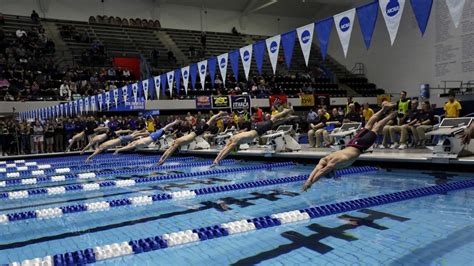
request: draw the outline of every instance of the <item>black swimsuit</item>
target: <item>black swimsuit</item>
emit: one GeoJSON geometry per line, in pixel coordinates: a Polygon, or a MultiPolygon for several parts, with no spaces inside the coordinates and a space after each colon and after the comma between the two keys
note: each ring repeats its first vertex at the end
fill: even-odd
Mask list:
{"type": "Polygon", "coordinates": [[[258,134],[260,136],[264,135],[265,133],[273,128],[273,122],[272,120],[268,120],[268,121],[261,122],[254,125],[254,129],[258,134]]]}
{"type": "Polygon", "coordinates": [[[350,147],[354,147],[358,149],[362,152],[363,152],[370,148],[375,142],[377,138],[377,134],[374,132],[365,128],[364,128],[345,146],[350,147]]]}
{"type": "Polygon", "coordinates": [[[209,125],[206,123],[202,125],[198,125],[196,128],[195,132],[196,136],[200,136],[201,135],[206,131],[209,129],[209,125]]]}

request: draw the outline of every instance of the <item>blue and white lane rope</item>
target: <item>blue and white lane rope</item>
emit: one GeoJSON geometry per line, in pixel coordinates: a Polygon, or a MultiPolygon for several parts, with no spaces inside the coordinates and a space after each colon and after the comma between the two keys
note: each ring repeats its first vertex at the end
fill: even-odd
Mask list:
{"type": "MultiPolygon", "coordinates": [[[[277,168],[286,168],[294,166],[295,164],[291,162],[286,162],[284,163],[263,164],[261,165],[223,169],[217,169],[199,172],[155,176],[140,178],[134,178],[114,181],[110,180],[106,181],[89,183],[76,183],[63,186],[44,188],[36,188],[32,189],[0,193],[0,200],[21,199],[37,196],[55,195],[68,193],[72,193],[80,191],[91,191],[108,189],[114,187],[120,188],[136,186],[144,184],[153,183],[168,180],[212,175],[219,174],[223,174],[270,169],[277,168]]],[[[82,179],[95,178],[95,173],[90,173],[86,176],[82,176],[82,179]]],[[[234,163],[234,160],[222,160],[223,164],[230,163],[234,163]]],[[[120,174],[121,171],[116,171],[115,174],[120,174]]]]}
{"type": "MultiPolygon", "coordinates": [[[[181,200],[212,194],[270,186],[286,184],[305,181],[310,175],[300,175],[296,176],[288,177],[246,182],[220,186],[216,186],[204,188],[157,194],[104,201],[72,205],[29,211],[4,214],[0,214],[0,224],[5,224],[11,222],[32,219],[38,219],[62,217],[63,215],[76,213],[87,212],[107,211],[114,208],[129,206],[140,206],[152,204],[164,200],[181,200]]],[[[380,169],[373,167],[353,167],[351,168],[336,171],[336,176],[365,173],[377,171],[380,169]]]]}
{"type": "MultiPolygon", "coordinates": [[[[79,171],[76,173],[72,173],[72,171],[63,171],[50,174],[46,174],[43,170],[35,170],[37,171],[41,171],[41,177],[30,177],[2,180],[0,178],[0,188],[5,187],[11,187],[44,183],[56,182],[68,180],[83,179],[102,177],[119,174],[124,175],[141,174],[154,172],[162,170],[169,170],[178,168],[182,168],[208,165],[212,164],[212,161],[204,161],[206,162],[184,163],[186,164],[167,165],[148,167],[142,167],[145,165],[132,163],[132,164],[126,166],[135,166],[139,168],[129,168],[123,169],[120,168],[112,170],[88,169],[88,172],[79,171]]],[[[173,160],[181,162],[193,161],[193,158],[188,160],[173,160]]],[[[228,163],[236,161],[234,160],[228,160],[228,163]]],[[[109,167],[102,169],[111,169],[109,167]]]]}
{"type": "Polygon", "coordinates": [[[47,256],[42,258],[36,258],[19,262],[14,262],[9,265],[13,266],[52,265],[58,266],[75,265],[92,263],[118,257],[152,251],[199,241],[205,241],[211,239],[272,227],[280,226],[284,224],[307,220],[365,208],[373,207],[406,200],[474,187],[474,180],[467,180],[425,187],[364,198],[285,212],[268,215],[251,219],[246,219],[181,231],[140,239],[89,248],[72,252],[47,256]]]}
{"type": "MultiPolygon", "coordinates": [[[[63,168],[40,170],[34,170],[30,172],[21,172],[7,173],[7,179],[0,177],[0,187],[4,187],[13,186],[35,184],[34,179],[45,180],[49,177],[57,175],[66,174],[71,177],[84,175],[90,173],[96,173],[96,175],[105,176],[115,174],[119,171],[125,171],[120,174],[136,174],[156,171],[162,169],[158,165],[150,167],[126,168],[133,166],[143,166],[153,164],[152,162],[148,161],[149,162],[144,162],[136,163],[138,162],[127,163],[125,162],[120,164],[120,167],[118,167],[113,170],[107,170],[114,167],[113,165],[101,166],[103,165],[89,166],[84,166],[73,168],[63,168]],[[32,179],[28,181],[21,181],[26,179],[32,179]],[[20,178],[13,179],[16,177],[22,177],[20,178]],[[41,178],[35,178],[37,177],[43,177],[41,178]]],[[[171,162],[187,162],[194,161],[194,158],[187,158],[185,159],[175,159],[169,161],[171,162]]],[[[173,168],[177,165],[162,165],[165,167],[169,166],[173,168]]],[[[195,163],[199,165],[200,161],[195,163]]]]}
{"type": "MultiPolygon", "coordinates": [[[[68,156],[68,154],[64,153],[65,156],[52,157],[46,158],[41,158],[16,160],[12,160],[0,161],[0,166],[11,164],[9,165],[15,164],[20,165],[29,163],[33,162],[40,163],[52,163],[72,161],[82,161],[89,156],[89,154],[81,155],[74,155],[68,156]]],[[[121,157],[124,158],[145,158],[151,155],[129,154],[121,154],[118,156],[114,155],[111,153],[104,153],[95,157],[94,161],[99,161],[105,159],[121,157]]]]}
{"type": "MultiPolygon", "coordinates": [[[[55,164],[39,164],[19,166],[3,168],[0,168],[0,177],[14,177],[26,175],[34,175],[33,170],[49,170],[55,173],[53,169],[68,170],[64,168],[79,169],[84,169],[97,167],[99,169],[106,166],[121,165],[131,165],[137,162],[147,163],[158,162],[161,156],[151,156],[147,158],[136,159],[132,158],[119,158],[103,160],[101,162],[87,163],[83,161],[80,161],[72,163],[67,162],[55,164]]],[[[171,158],[169,162],[176,161],[186,161],[195,160],[195,157],[174,157],[176,158],[171,158]]]]}

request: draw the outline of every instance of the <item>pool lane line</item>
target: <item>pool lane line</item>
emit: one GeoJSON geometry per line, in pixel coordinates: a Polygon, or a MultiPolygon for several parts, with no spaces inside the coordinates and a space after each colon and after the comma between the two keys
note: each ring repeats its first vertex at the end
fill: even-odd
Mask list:
{"type": "Polygon", "coordinates": [[[12,266],[40,264],[62,266],[80,264],[86,264],[124,256],[143,253],[199,241],[204,241],[215,238],[225,237],[231,235],[273,227],[280,226],[284,224],[298,222],[360,209],[372,207],[438,194],[474,187],[474,180],[466,180],[449,183],[390,193],[358,199],[285,212],[249,219],[240,220],[198,228],[179,231],[161,235],[119,243],[114,243],[107,245],[54,255],[11,263],[12,266]]]}
{"type": "MultiPolygon", "coordinates": [[[[155,176],[140,178],[133,178],[125,180],[111,181],[111,180],[99,182],[86,183],[86,184],[77,183],[64,186],[60,186],[47,188],[41,188],[24,190],[12,192],[6,192],[0,193],[0,200],[22,199],[34,196],[57,195],[82,191],[95,191],[115,187],[120,188],[137,186],[138,185],[158,182],[166,180],[170,180],[219,174],[225,174],[261,170],[277,168],[286,168],[294,166],[295,164],[291,162],[285,162],[283,163],[264,164],[260,165],[225,169],[216,169],[192,173],[185,173],[166,175],[155,176]]],[[[235,160],[223,160],[223,165],[228,164],[233,164],[235,160]]],[[[122,171],[121,170],[115,172],[119,175],[122,171]]]]}
{"type": "MultiPolygon", "coordinates": [[[[31,219],[58,218],[65,214],[69,214],[87,212],[108,211],[112,208],[131,206],[135,207],[152,204],[164,200],[180,200],[194,198],[198,196],[249,189],[270,186],[294,183],[304,181],[310,176],[308,175],[300,175],[296,176],[255,181],[251,181],[226,185],[214,186],[203,188],[166,193],[156,194],[96,202],[90,202],[83,204],[79,204],[21,212],[2,214],[0,216],[0,224],[5,224],[11,222],[31,219]]],[[[354,167],[336,171],[336,176],[373,172],[379,170],[377,167],[354,167]]]]}
{"type": "MultiPolygon", "coordinates": [[[[0,168],[0,177],[6,178],[13,177],[25,176],[38,175],[34,171],[42,170],[47,173],[66,173],[72,170],[67,168],[79,169],[78,170],[90,168],[99,168],[107,165],[128,164],[132,164],[135,162],[157,162],[162,157],[158,156],[153,156],[153,157],[137,159],[127,158],[117,158],[100,162],[94,163],[87,163],[83,161],[73,164],[68,163],[56,164],[57,165],[49,164],[44,164],[28,166],[21,166],[13,168],[0,168]]],[[[196,160],[196,157],[175,157],[171,158],[169,162],[184,161],[196,160]]]]}
{"type": "MultiPolygon", "coordinates": [[[[53,163],[61,161],[61,162],[68,161],[79,161],[83,160],[89,156],[89,154],[79,155],[75,155],[64,153],[64,156],[59,156],[48,158],[23,159],[21,160],[6,160],[0,161],[0,166],[4,165],[13,164],[21,165],[26,164],[32,162],[39,162],[44,163],[48,162],[53,163]]],[[[149,156],[150,155],[145,155],[134,153],[126,154],[128,153],[122,153],[117,156],[110,153],[103,153],[96,156],[94,160],[98,160],[117,157],[131,157],[136,158],[149,156]]]]}
{"type": "Polygon", "coordinates": [[[183,164],[164,165],[160,166],[153,164],[156,166],[146,166],[152,163],[140,164],[132,163],[128,164],[124,167],[113,169],[110,167],[102,167],[102,169],[91,169],[86,172],[73,173],[71,170],[69,173],[58,173],[36,177],[18,178],[14,179],[0,180],[0,188],[6,188],[27,185],[31,185],[65,181],[69,180],[99,178],[113,175],[119,172],[124,175],[143,174],[165,170],[169,170],[181,167],[190,167],[204,165],[209,165],[213,162],[211,161],[188,163],[190,161],[194,161],[194,159],[188,159],[190,160],[172,161],[183,163],[183,164]],[[130,167],[135,166],[135,169],[130,167]]]}

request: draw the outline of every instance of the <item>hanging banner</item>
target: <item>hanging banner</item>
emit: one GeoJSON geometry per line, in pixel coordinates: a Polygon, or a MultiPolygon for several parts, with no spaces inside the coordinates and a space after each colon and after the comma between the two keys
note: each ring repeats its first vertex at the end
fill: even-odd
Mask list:
{"type": "Polygon", "coordinates": [[[260,75],[262,74],[263,64],[265,49],[265,42],[263,41],[259,41],[253,45],[254,56],[257,68],[257,70],[260,75]]]}
{"type": "Polygon", "coordinates": [[[229,53],[229,57],[234,76],[237,82],[238,82],[238,73],[239,55],[239,50],[235,50],[229,53]]]}
{"type": "Polygon", "coordinates": [[[239,49],[240,51],[240,55],[243,67],[246,80],[248,80],[249,71],[250,71],[251,62],[252,54],[252,50],[253,46],[252,45],[248,45],[239,49]]]}
{"type": "Polygon", "coordinates": [[[148,101],[149,93],[149,81],[150,83],[149,79],[146,79],[141,82],[145,101],[148,101]]]}
{"type": "Polygon", "coordinates": [[[312,43],[314,30],[314,23],[312,23],[307,25],[297,28],[297,33],[300,46],[301,47],[305,62],[306,66],[308,66],[309,58],[311,50],[312,43]]]}
{"type": "Polygon", "coordinates": [[[288,69],[290,68],[292,57],[294,49],[296,35],[296,31],[291,31],[287,33],[281,35],[281,39],[283,47],[285,59],[286,64],[288,69]]]}
{"type": "Polygon", "coordinates": [[[190,73],[190,67],[188,66],[181,68],[181,72],[183,80],[183,84],[185,91],[186,96],[188,92],[189,79],[190,73]]]}
{"type": "Polygon", "coordinates": [[[96,96],[91,96],[90,102],[91,110],[90,108],[91,112],[96,112],[96,96]]]}
{"type": "Polygon", "coordinates": [[[211,97],[209,96],[196,96],[196,109],[211,109],[211,97]]]}
{"type": "Polygon", "coordinates": [[[305,95],[300,95],[300,98],[301,106],[311,106],[311,107],[315,105],[315,99],[313,94],[303,94],[305,95]]]}
{"type": "Polygon", "coordinates": [[[364,40],[365,45],[367,49],[369,49],[371,42],[376,23],[378,15],[378,0],[373,2],[362,6],[356,9],[357,14],[359,23],[364,40]]]}
{"type": "Polygon", "coordinates": [[[117,112],[136,111],[141,111],[145,110],[145,102],[143,97],[140,97],[137,101],[137,102],[132,101],[128,102],[126,102],[116,107],[110,109],[109,112],[117,112]]]}
{"type": "MultiPolygon", "coordinates": [[[[118,106],[119,94],[119,89],[115,89],[110,93],[113,93],[114,102],[116,107],[118,106]]],[[[111,98],[107,99],[108,107],[109,110],[110,108],[110,99],[111,98]]]]}
{"type": "Polygon", "coordinates": [[[334,21],[339,38],[343,49],[345,59],[347,57],[347,53],[350,41],[352,30],[354,23],[356,9],[354,8],[338,14],[334,16],[334,21]]]}
{"type": "Polygon", "coordinates": [[[85,98],[84,101],[84,109],[86,113],[88,113],[90,109],[90,96],[89,96],[85,98]]]}
{"type": "Polygon", "coordinates": [[[190,69],[191,81],[192,89],[195,90],[196,86],[197,70],[197,66],[196,64],[192,64],[190,65],[190,69]]]}
{"type": "Polygon", "coordinates": [[[458,27],[461,20],[464,7],[465,3],[465,0],[446,0],[446,3],[448,7],[449,12],[452,18],[454,24],[456,29],[458,27]]]}
{"type": "Polygon", "coordinates": [[[123,102],[127,102],[128,98],[128,90],[127,86],[123,86],[121,89],[122,96],[122,100],[123,102]]]}
{"type": "Polygon", "coordinates": [[[215,78],[216,68],[216,57],[211,57],[213,58],[208,59],[208,70],[211,82],[211,85],[213,89],[214,87],[215,78]]]}
{"type": "Polygon", "coordinates": [[[172,98],[173,88],[174,75],[174,71],[170,71],[166,73],[168,87],[170,94],[170,98],[172,98]]]}
{"type": "Polygon", "coordinates": [[[250,111],[251,103],[251,99],[249,95],[241,95],[237,96],[231,96],[231,107],[232,111],[240,111],[245,110],[250,111]]]}
{"type": "Polygon", "coordinates": [[[272,67],[273,71],[273,74],[275,74],[279,51],[281,36],[279,35],[272,37],[265,40],[266,44],[267,50],[272,67]]]}
{"type": "Polygon", "coordinates": [[[161,91],[162,95],[166,95],[167,78],[167,75],[166,74],[162,74],[160,79],[161,81],[161,91]]]}
{"type": "Polygon", "coordinates": [[[316,22],[316,31],[320,46],[321,53],[323,60],[326,58],[329,42],[329,40],[332,28],[333,21],[333,17],[332,17],[316,22]]]}
{"type": "Polygon", "coordinates": [[[176,69],[174,72],[174,76],[176,85],[176,92],[179,97],[181,90],[181,71],[180,69],[176,69]]]}
{"type": "Polygon", "coordinates": [[[288,99],[287,95],[271,95],[269,98],[270,107],[274,106],[277,107],[281,106],[282,105],[286,105],[288,101],[288,99]]]}
{"type": "Polygon", "coordinates": [[[424,36],[431,12],[433,1],[434,0],[410,0],[412,8],[414,13],[420,30],[422,34],[424,36]]]}
{"type": "Polygon", "coordinates": [[[160,95],[161,80],[161,76],[154,76],[154,84],[156,96],[156,100],[157,98],[159,101],[160,95]]]}
{"type": "Polygon", "coordinates": [[[97,97],[98,104],[99,108],[99,111],[102,111],[103,103],[103,94],[101,93],[102,94],[98,94],[97,97]]]}
{"type": "Polygon", "coordinates": [[[405,3],[405,0],[379,0],[380,8],[386,24],[389,34],[391,42],[392,46],[396,38],[400,23],[405,3]]]}
{"type": "Polygon", "coordinates": [[[77,107],[77,112],[80,113],[81,116],[83,113],[83,99],[79,99],[77,103],[76,109],[77,107]]]}
{"type": "Polygon", "coordinates": [[[226,54],[219,55],[217,58],[217,61],[218,63],[221,76],[221,79],[223,83],[223,87],[225,88],[226,76],[228,60],[228,53],[224,53],[226,54]]]}
{"type": "Polygon", "coordinates": [[[212,96],[212,108],[215,109],[223,109],[230,108],[229,96],[212,96]]]}
{"type": "Polygon", "coordinates": [[[133,83],[131,86],[132,90],[133,100],[133,102],[137,102],[138,100],[138,85],[137,83],[133,83]]]}
{"type": "Polygon", "coordinates": [[[205,60],[197,63],[198,68],[199,72],[199,76],[201,85],[201,87],[204,91],[205,87],[205,81],[207,69],[207,60],[205,60]]]}

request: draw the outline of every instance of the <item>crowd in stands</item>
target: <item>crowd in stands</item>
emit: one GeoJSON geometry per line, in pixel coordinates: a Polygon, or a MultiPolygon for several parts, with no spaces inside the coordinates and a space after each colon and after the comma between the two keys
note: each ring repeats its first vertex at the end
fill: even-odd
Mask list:
{"type": "Polygon", "coordinates": [[[98,15],[96,16],[90,16],[89,19],[89,23],[102,24],[106,24],[122,26],[130,26],[148,28],[161,28],[161,25],[159,20],[151,20],[136,18],[135,19],[131,18],[130,19],[111,16],[102,15],[98,15]]]}

